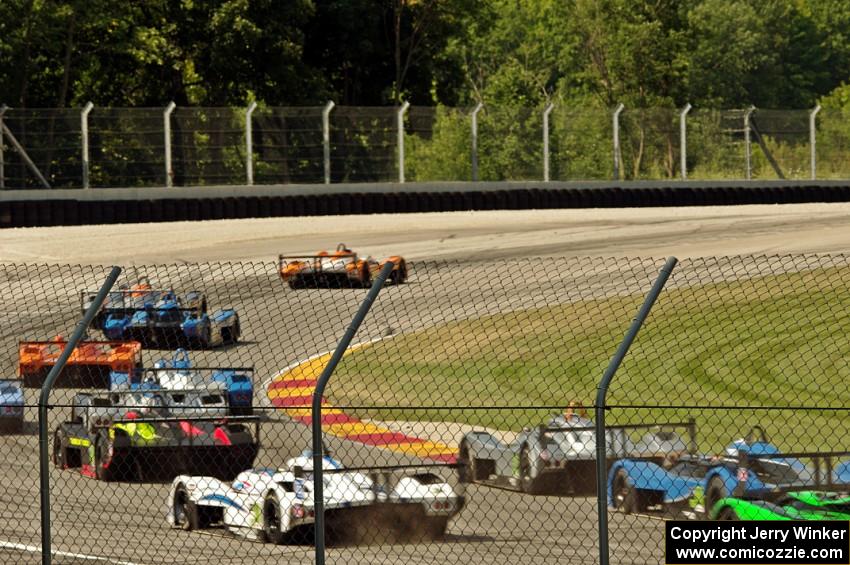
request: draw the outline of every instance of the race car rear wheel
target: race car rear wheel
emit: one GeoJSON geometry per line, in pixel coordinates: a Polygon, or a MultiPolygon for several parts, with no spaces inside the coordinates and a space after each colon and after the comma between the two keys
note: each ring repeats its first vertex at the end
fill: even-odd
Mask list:
{"type": "Polygon", "coordinates": [[[630,514],[639,510],[638,505],[638,494],[628,478],[628,474],[624,469],[620,469],[616,474],[612,484],[612,504],[614,508],[619,510],[626,514],[630,514]]]}
{"type": "Polygon", "coordinates": [[[361,270],[360,284],[362,288],[366,288],[370,287],[372,283],[371,277],[371,273],[368,264],[364,264],[361,270]]]}
{"type": "Polygon", "coordinates": [[[179,528],[188,531],[199,529],[200,525],[199,515],[197,506],[191,500],[184,484],[180,483],[175,490],[175,492],[172,506],[174,525],[179,528]]]}
{"type": "Polygon", "coordinates": [[[448,516],[436,516],[426,518],[424,523],[426,540],[436,540],[445,537],[449,518],[448,516]]]}
{"type": "Polygon", "coordinates": [[[97,479],[107,481],[111,479],[112,474],[109,469],[112,463],[112,444],[106,432],[99,432],[95,440],[95,472],[97,479]]]}
{"type": "Polygon", "coordinates": [[[235,315],[234,323],[228,327],[222,327],[221,330],[222,342],[225,344],[237,344],[241,333],[241,328],[238,315],[235,315]]]}
{"type": "Polygon", "coordinates": [[[65,434],[61,429],[57,429],[54,434],[52,457],[55,467],[62,469],[67,469],[67,455],[65,443],[65,434]]]}
{"type": "Polygon", "coordinates": [[[532,467],[530,453],[527,445],[524,445],[521,450],[519,463],[520,471],[520,485],[523,492],[529,494],[539,494],[541,481],[532,477],[531,472],[532,467]]]}
{"type": "Polygon", "coordinates": [[[734,509],[730,507],[724,507],[718,515],[717,520],[722,521],[736,521],[740,520],[740,518],[734,509]]]}
{"type": "Polygon", "coordinates": [[[704,515],[707,520],[710,516],[711,510],[719,500],[728,496],[728,491],[722,478],[718,476],[714,476],[710,480],[705,490],[704,499],[704,515]]]}
{"type": "Polygon", "coordinates": [[[211,328],[209,324],[205,324],[202,328],[200,334],[198,338],[200,348],[208,348],[211,346],[212,338],[212,332],[211,328]]]}
{"type": "Polygon", "coordinates": [[[459,446],[457,462],[457,473],[459,483],[464,484],[474,483],[481,478],[478,475],[478,471],[475,458],[471,456],[469,445],[464,439],[459,446]]]}
{"type": "Polygon", "coordinates": [[[279,500],[274,492],[268,494],[264,502],[263,509],[263,535],[266,542],[277,545],[282,543],[284,537],[281,528],[281,519],[282,517],[279,500]]]}
{"type": "Polygon", "coordinates": [[[405,261],[401,260],[397,268],[392,271],[390,275],[391,282],[396,285],[402,284],[406,281],[407,277],[407,269],[405,261]]]}

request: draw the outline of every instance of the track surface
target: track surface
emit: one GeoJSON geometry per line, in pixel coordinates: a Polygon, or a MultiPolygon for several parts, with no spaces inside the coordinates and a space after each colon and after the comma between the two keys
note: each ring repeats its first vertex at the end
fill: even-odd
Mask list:
{"type": "MultiPolygon", "coordinates": [[[[257,368],[257,384],[291,363],[332,348],[363,297],[363,290],[308,290],[292,292],[277,280],[273,259],[277,252],[315,251],[340,241],[378,256],[398,252],[414,260],[431,257],[482,258],[594,254],[644,256],[843,251],[850,248],[850,205],[806,205],[695,209],[514,212],[231,221],[184,224],[11,230],[0,233],[0,254],[5,260],[47,263],[171,263],[155,270],[157,280],[181,289],[200,287],[207,291],[212,306],[235,306],[244,320],[244,343],[232,348],[193,355],[202,364],[254,364],[257,368]],[[183,269],[173,263],[209,260],[258,260],[264,263],[183,269]]],[[[312,546],[271,547],[217,536],[171,531],[165,523],[167,485],[102,484],[67,471],[52,470],[54,549],[132,563],[208,563],[312,562],[312,546]]],[[[330,549],[329,563],[592,562],[597,557],[595,499],[540,498],[473,485],[467,492],[468,505],[450,525],[448,538],[437,543],[330,549]]],[[[592,268],[554,274],[544,268],[523,270],[522,277],[509,277],[491,288],[488,263],[470,263],[454,270],[425,265],[404,287],[385,289],[358,336],[360,340],[422,328],[442,321],[584,297],[625,291],[614,272],[636,272],[633,282],[648,285],[660,262],[650,260],[611,264],[597,261],[592,268]]],[[[18,339],[40,339],[71,331],[78,315],[78,289],[97,286],[106,270],[96,266],[70,271],[55,265],[3,271],[0,290],[6,298],[0,313],[0,367],[5,375],[15,374],[18,339]]],[[[39,546],[36,411],[27,411],[27,435],[0,438],[0,563],[39,562],[39,555],[9,544],[39,546]]],[[[615,515],[611,517],[613,562],[619,563],[662,562],[663,529],[658,521],[615,515]]],[[[269,410],[269,416],[280,421],[265,424],[259,465],[275,465],[308,446],[308,430],[269,410]]],[[[348,465],[417,461],[382,450],[331,438],[329,447],[348,465]]],[[[60,406],[70,401],[69,389],[55,392],[49,428],[54,429],[68,411],[60,406]]],[[[103,562],[57,555],[55,563],[103,562]]],[[[257,403],[266,397],[258,385],[257,403]]],[[[35,391],[28,391],[28,401],[35,402],[35,391]]],[[[159,356],[148,352],[148,364],[159,356]]]]}
{"type": "Polygon", "coordinates": [[[446,258],[509,257],[532,255],[620,255],[661,257],[670,253],[683,257],[746,254],[841,252],[850,249],[850,203],[827,204],[765,205],[714,207],[462,212],[419,214],[308,217],[149,224],[8,229],[0,231],[0,260],[57,263],[159,263],[243,260],[269,261],[281,253],[314,252],[341,242],[375,255],[401,254],[412,259],[446,258]]]}

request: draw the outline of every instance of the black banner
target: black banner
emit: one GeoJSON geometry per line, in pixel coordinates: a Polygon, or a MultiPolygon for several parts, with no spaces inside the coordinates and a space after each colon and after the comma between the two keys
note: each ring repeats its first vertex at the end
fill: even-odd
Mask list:
{"type": "Polygon", "coordinates": [[[667,521],[666,526],[666,563],[670,565],[733,564],[740,565],[758,564],[763,565],[782,564],[821,565],[850,564],[850,524],[846,521],[733,521],[713,522],[667,521]]]}

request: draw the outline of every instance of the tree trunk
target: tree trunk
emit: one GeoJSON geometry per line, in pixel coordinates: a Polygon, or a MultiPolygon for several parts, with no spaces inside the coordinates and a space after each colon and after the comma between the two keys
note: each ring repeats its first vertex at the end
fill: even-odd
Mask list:
{"type": "Polygon", "coordinates": [[[402,69],[401,66],[401,19],[404,0],[397,0],[394,4],[394,24],[395,46],[394,52],[395,70],[395,82],[393,92],[393,101],[396,105],[400,104],[400,94],[402,69]]]}
{"type": "Polygon", "coordinates": [[[642,164],[643,155],[645,146],[645,134],[646,136],[645,128],[643,123],[639,123],[638,128],[638,148],[635,154],[632,170],[633,170],[632,179],[638,179],[642,164]]]}
{"type": "MultiPolygon", "coordinates": [[[[63,77],[59,92],[57,108],[63,108],[66,106],[66,102],[69,86],[72,62],[72,55],[74,47],[74,38],[77,12],[72,8],[71,14],[69,18],[65,44],[65,52],[63,66],[63,77]]],[[[52,113],[50,119],[48,128],[47,145],[47,151],[44,165],[42,171],[46,178],[50,179],[53,165],[56,114],[52,113]]]]}

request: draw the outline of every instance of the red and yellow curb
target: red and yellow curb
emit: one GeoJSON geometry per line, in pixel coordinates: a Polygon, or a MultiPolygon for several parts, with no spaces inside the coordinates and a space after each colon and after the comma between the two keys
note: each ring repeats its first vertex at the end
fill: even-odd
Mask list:
{"type": "MultiPolygon", "coordinates": [[[[321,400],[322,408],[322,426],[325,433],[333,436],[368,445],[422,458],[445,462],[454,462],[457,454],[456,448],[440,443],[417,438],[393,431],[383,426],[363,421],[347,414],[342,410],[334,407],[324,396],[321,400]]],[[[334,352],[328,352],[291,366],[273,377],[267,388],[267,395],[272,405],[280,409],[295,421],[308,426],[311,425],[312,394],[319,376],[334,352]]],[[[349,347],[345,354],[366,347],[369,343],[349,347]]]]}

